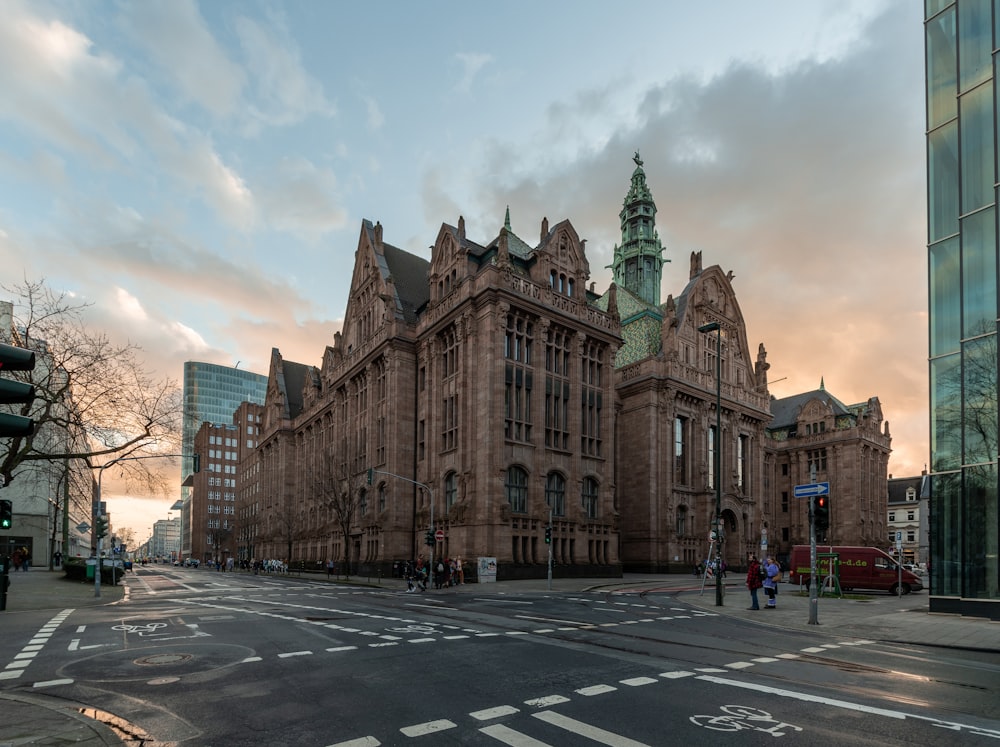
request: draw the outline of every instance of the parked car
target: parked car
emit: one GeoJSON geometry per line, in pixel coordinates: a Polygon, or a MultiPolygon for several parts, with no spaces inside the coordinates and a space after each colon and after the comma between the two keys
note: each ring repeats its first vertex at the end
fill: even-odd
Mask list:
{"type": "MultiPolygon", "coordinates": [[[[923,583],[916,574],[904,568],[901,570],[895,559],[880,549],[871,547],[837,546],[818,546],[816,556],[833,554],[837,556],[837,569],[841,590],[862,589],[883,590],[895,595],[900,590],[905,594],[923,589],[923,583]]],[[[793,583],[802,583],[808,588],[811,580],[810,549],[809,545],[795,545],[791,553],[789,580],[793,583]]],[[[817,573],[821,579],[828,577],[831,557],[817,557],[817,573]]]]}

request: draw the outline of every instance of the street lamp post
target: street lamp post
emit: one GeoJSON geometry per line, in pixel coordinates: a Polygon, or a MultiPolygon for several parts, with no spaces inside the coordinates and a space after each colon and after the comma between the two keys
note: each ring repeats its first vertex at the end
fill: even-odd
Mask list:
{"type": "Polygon", "coordinates": [[[702,333],[716,332],[717,339],[716,362],[716,425],[713,449],[713,469],[715,492],[715,512],[716,562],[715,574],[716,580],[716,606],[723,606],[723,588],[721,568],[722,548],[723,539],[721,527],[721,359],[721,324],[717,322],[710,322],[699,327],[698,331],[702,333]]]}

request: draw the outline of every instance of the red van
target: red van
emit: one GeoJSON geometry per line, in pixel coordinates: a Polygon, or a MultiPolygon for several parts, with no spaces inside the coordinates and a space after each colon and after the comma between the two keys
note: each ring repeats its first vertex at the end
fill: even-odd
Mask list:
{"type": "MultiPolygon", "coordinates": [[[[839,562],[839,578],[841,590],[862,589],[884,590],[895,595],[900,581],[900,571],[896,560],[878,548],[864,547],[817,545],[817,574],[822,579],[828,574],[830,559],[821,555],[836,554],[839,562]]],[[[808,588],[810,583],[810,547],[806,545],[795,545],[792,551],[789,562],[790,571],[789,578],[790,583],[801,583],[808,588]]],[[[901,592],[905,594],[923,589],[923,583],[917,575],[904,569],[901,575],[901,592]]]]}

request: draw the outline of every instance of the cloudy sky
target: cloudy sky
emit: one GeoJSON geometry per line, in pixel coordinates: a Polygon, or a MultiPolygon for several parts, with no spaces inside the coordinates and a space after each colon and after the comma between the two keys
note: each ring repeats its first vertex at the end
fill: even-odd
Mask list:
{"type": "MultiPolygon", "coordinates": [[[[509,204],[514,232],[536,238],[542,218],[571,220],[586,243],[594,283],[604,289],[635,150],[643,156],[667,258],[662,296],[679,293],[687,281],[691,251],[732,273],[752,349],[761,341],[768,350],[772,394],[782,397],[817,388],[820,383],[847,404],[879,396],[893,436],[892,474],[917,475],[927,460],[925,200],[922,3],[878,0],[636,2],[512,0],[501,5],[433,0],[371,3],[157,0],[4,0],[0,34],[0,284],[42,279],[94,303],[91,325],[143,345],[151,368],[180,380],[184,360],[210,361],[265,373],[272,346],[293,360],[316,365],[341,323],[362,219],[382,222],[387,242],[427,257],[441,223],[465,217],[470,238],[485,241],[497,233],[509,204]]],[[[107,496],[116,523],[146,537],[152,520],[165,517],[171,496],[107,496]]]]}

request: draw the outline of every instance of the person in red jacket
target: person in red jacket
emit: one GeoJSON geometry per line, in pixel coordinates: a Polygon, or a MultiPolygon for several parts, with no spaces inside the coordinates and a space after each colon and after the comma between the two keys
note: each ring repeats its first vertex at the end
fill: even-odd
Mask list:
{"type": "Polygon", "coordinates": [[[746,584],[750,592],[752,605],[748,610],[759,610],[758,589],[762,587],[763,583],[761,571],[761,566],[755,555],[749,554],[749,566],[746,578],[746,584]]]}

